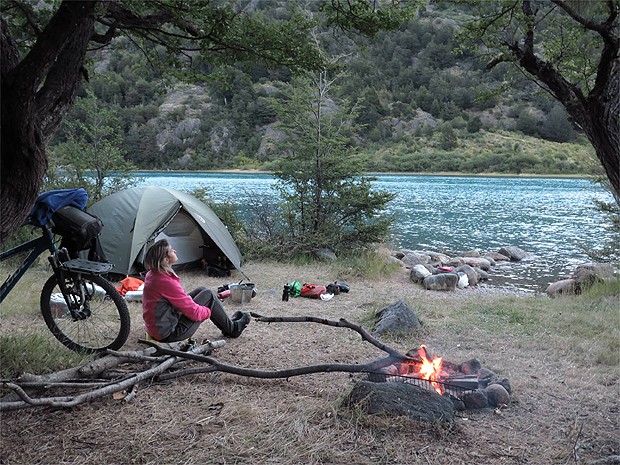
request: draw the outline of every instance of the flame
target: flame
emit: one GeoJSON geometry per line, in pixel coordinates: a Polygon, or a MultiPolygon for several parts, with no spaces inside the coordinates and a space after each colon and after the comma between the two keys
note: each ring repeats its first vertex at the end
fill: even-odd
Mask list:
{"type": "Polygon", "coordinates": [[[425,345],[421,345],[417,350],[417,357],[414,363],[409,363],[410,368],[415,367],[416,371],[410,372],[409,374],[421,379],[429,381],[436,391],[441,395],[443,395],[444,389],[443,385],[438,383],[442,374],[442,357],[435,357],[430,359],[425,345]]]}
{"type": "Polygon", "coordinates": [[[442,395],[444,390],[442,385],[437,383],[441,375],[442,365],[442,357],[435,357],[431,360],[428,359],[425,345],[421,345],[418,352],[422,360],[422,364],[420,368],[420,374],[423,379],[429,380],[437,392],[442,395]]]}

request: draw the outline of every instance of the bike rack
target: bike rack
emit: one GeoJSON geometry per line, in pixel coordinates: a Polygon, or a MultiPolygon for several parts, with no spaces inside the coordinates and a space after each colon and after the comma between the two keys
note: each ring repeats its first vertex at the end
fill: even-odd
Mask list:
{"type": "Polygon", "coordinates": [[[113,264],[107,263],[96,262],[82,259],[72,259],[61,264],[61,268],[68,271],[77,272],[81,272],[95,274],[103,274],[111,271],[114,266],[113,264]]]}

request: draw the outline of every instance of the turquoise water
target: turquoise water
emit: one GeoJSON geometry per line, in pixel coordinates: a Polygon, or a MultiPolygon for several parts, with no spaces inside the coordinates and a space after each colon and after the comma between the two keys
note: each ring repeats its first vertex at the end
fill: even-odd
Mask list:
{"type": "MultiPolygon", "coordinates": [[[[532,291],[543,291],[548,284],[568,276],[577,264],[589,261],[581,246],[598,247],[606,236],[604,218],[593,206],[594,199],[610,200],[610,196],[595,184],[583,179],[471,177],[459,176],[380,175],[373,185],[377,188],[396,193],[398,197],[390,204],[388,212],[396,216],[393,241],[394,246],[418,250],[442,251],[450,254],[475,248],[482,252],[495,251],[506,245],[515,245],[532,254],[526,261],[502,265],[492,271],[492,284],[532,291]]],[[[255,208],[261,205],[272,205],[278,201],[277,193],[272,189],[274,178],[265,174],[193,173],[137,173],[140,185],[154,184],[187,191],[199,188],[206,188],[210,197],[217,202],[230,202],[255,208]]]]}

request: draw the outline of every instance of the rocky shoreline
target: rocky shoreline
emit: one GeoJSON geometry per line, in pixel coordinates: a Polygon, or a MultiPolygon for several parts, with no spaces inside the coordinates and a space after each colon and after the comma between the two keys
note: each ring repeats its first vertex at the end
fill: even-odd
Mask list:
{"type": "MultiPolygon", "coordinates": [[[[418,251],[405,248],[390,252],[389,260],[410,271],[410,278],[412,282],[421,285],[424,289],[439,291],[474,290],[479,293],[492,294],[521,295],[531,295],[532,291],[522,289],[508,288],[490,284],[491,279],[490,271],[500,263],[518,262],[528,257],[529,253],[515,246],[504,246],[494,252],[488,252],[484,253],[478,250],[468,250],[449,255],[440,252],[428,251],[418,251]]],[[[574,272],[567,278],[551,283],[545,291],[547,296],[554,297],[561,295],[575,295],[580,293],[595,282],[611,279],[615,276],[613,265],[606,263],[585,263],[577,266],[574,272]]]]}

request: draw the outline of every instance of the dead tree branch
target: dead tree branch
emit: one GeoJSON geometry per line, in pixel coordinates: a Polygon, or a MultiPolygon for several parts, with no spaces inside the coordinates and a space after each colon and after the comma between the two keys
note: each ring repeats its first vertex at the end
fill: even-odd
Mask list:
{"type": "Polygon", "coordinates": [[[353,330],[361,336],[363,341],[367,342],[387,353],[387,356],[364,364],[348,364],[330,363],[276,370],[265,370],[246,368],[224,363],[210,355],[214,349],[224,345],[225,341],[212,341],[183,351],[180,343],[166,344],[143,340],[138,342],[151,346],[143,351],[121,352],[109,351],[109,355],[81,366],[45,375],[24,374],[16,381],[3,383],[3,388],[12,390],[13,394],[0,399],[0,411],[4,411],[35,407],[66,408],[121,392],[129,393],[124,397],[125,402],[131,400],[137,394],[137,386],[140,382],[151,380],[163,381],[193,374],[223,372],[242,376],[267,379],[284,378],[316,373],[344,372],[351,373],[372,373],[397,362],[402,362],[410,358],[378,340],[362,327],[343,319],[336,321],[307,316],[303,317],[267,317],[252,312],[253,317],[259,322],[268,323],[312,323],[353,330]],[[91,390],[75,394],[38,397],[33,394],[42,390],[49,391],[62,389],[91,390]],[[140,363],[141,367],[123,371],[116,368],[131,363],[140,363]],[[202,367],[187,367],[191,362],[202,362],[202,367]],[[145,369],[144,364],[151,364],[145,369]]]}

